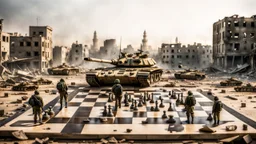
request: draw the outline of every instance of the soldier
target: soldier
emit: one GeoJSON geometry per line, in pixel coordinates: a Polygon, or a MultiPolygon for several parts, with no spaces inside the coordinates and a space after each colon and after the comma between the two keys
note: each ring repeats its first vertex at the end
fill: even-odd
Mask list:
{"type": "Polygon", "coordinates": [[[39,91],[37,90],[35,90],[34,95],[31,96],[28,103],[32,106],[33,110],[34,118],[34,124],[38,123],[37,122],[37,115],[39,118],[39,123],[42,124],[43,124],[42,121],[42,115],[43,105],[44,105],[42,97],[39,95],[39,91]]]}
{"type": "Polygon", "coordinates": [[[191,121],[192,125],[194,121],[194,107],[196,103],[196,99],[194,97],[192,92],[190,91],[188,91],[188,95],[185,100],[185,106],[187,118],[188,123],[190,123],[190,115],[192,120],[191,121]]]}
{"type": "Polygon", "coordinates": [[[220,113],[222,109],[223,105],[217,96],[215,96],[214,99],[214,103],[212,108],[212,112],[214,120],[214,125],[217,125],[215,124],[219,125],[220,117],[220,113]]]}
{"type": "Polygon", "coordinates": [[[121,102],[123,90],[123,88],[120,83],[120,80],[118,79],[117,78],[114,82],[114,84],[112,88],[112,92],[115,96],[116,99],[115,108],[117,110],[119,104],[119,108],[121,108],[121,102]]]}
{"type": "Polygon", "coordinates": [[[60,79],[60,83],[59,81],[56,87],[60,95],[60,111],[62,108],[63,99],[64,97],[65,104],[65,108],[67,108],[67,99],[68,93],[67,92],[68,88],[64,80],[65,79],[60,79]]]}

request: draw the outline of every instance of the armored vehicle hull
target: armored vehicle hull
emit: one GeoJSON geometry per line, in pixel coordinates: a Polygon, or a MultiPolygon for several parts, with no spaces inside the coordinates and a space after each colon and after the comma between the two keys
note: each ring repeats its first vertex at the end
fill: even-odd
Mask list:
{"type": "Polygon", "coordinates": [[[202,80],[206,78],[206,75],[203,73],[199,72],[195,72],[191,71],[189,72],[183,71],[185,72],[178,72],[174,74],[175,78],[178,79],[182,79],[197,80],[202,80]]]}
{"type": "Polygon", "coordinates": [[[237,92],[256,92],[256,86],[253,86],[249,84],[248,86],[248,84],[245,86],[238,86],[233,89],[237,92]]]}
{"type": "Polygon", "coordinates": [[[51,68],[48,69],[48,74],[53,75],[73,75],[79,73],[79,69],[72,66],[69,66],[65,64],[55,67],[51,68]]]}
{"type": "Polygon", "coordinates": [[[238,80],[234,78],[231,78],[224,81],[221,81],[220,84],[222,86],[241,86],[243,82],[238,80]]]}
{"type": "Polygon", "coordinates": [[[38,89],[38,85],[33,84],[31,83],[23,82],[17,85],[14,85],[12,88],[13,91],[32,91],[38,89]]]}
{"type": "Polygon", "coordinates": [[[41,78],[40,79],[31,81],[33,84],[38,85],[48,85],[52,84],[52,81],[50,80],[45,79],[41,78]]]}

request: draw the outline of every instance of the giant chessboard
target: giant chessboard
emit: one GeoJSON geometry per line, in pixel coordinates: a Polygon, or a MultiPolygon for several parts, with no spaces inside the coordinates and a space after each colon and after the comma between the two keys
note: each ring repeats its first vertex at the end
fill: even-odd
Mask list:
{"type": "Polygon", "coordinates": [[[203,125],[207,125],[216,131],[215,135],[228,133],[225,129],[226,125],[235,124],[239,127],[237,131],[229,132],[229,134],[246,133],[250,133],[255,132],[255,129],[249,126],[247,131],[242,131],[242,122],[236,117],[224,110],[221,113],[221,119],[219,127],[213,126],[213,121],[208,121],[207,118],[212,109],[213,102],[205,96],[197,91],[193,91],[195,97],[197,102],[195,106],[194,114],[195,116],[193,125],[187,123],[186,113],[184,110],[184,105],[176,105],[177,99],[172,98],[169,92],[173,90],[179,92],[184,93],[184,100],[188,92],[183,92],[178,89],[172,89],[150,88],[146,89],[124,88],[124,93],[128,93],[134,99],[138,101],[141,96],[146,90],[149,95],[153,95],[153,100],[158,102],[160,104],[159,96],[163,99],[164,107],[159,107],[159,111],[152,111],[150,107],[155,107],[155,103],[151,103],[148,101],[141,107],[136,110],[130,109],[131,101],[126,108],[122,98],[122,107],[116,111],[114,109],[116,101],[108,102],[108,99],[111,88],[110,87],[98,88],[90,88],[80,87],[78,88],[69,89],[69,100],[68,108],[59,109],[60,105],[58,101],[53,107],[54,116],[43,125],[34,125],[32,111],[31,109],[25,112],[20,116],[0,128],[0,132],[5,131],[22,130],[27,134],[51,134],[51,136],[56,135],[56,137],[67,136],[74,136],[85,138],[98,138],[111,135],[134,139],[169,139],[165,136],[174,136],[175,137],[183,135],[192,138],[193,135],[201,135],[201,138],[208,138],[209,135],[199,132],[199,130],[203,125]],[[110,106],[112,107],[113,117],[103,116],[104,106],[110,106]],[[176,122],[171,124],[167,122],[168,118],[162,118],[163,111],[166,111],[166,116],[173,115],[176,122]],[[168,111],[171,102],[172,103],[173,111],[168,111]],[[127,132],[126,129],[132,129],[132,132],[127,132]],[[102,121],[102,118],[106,118],[106,121],[102,121]],[[145,121],[148,123],[141,123],[145,121]]]}

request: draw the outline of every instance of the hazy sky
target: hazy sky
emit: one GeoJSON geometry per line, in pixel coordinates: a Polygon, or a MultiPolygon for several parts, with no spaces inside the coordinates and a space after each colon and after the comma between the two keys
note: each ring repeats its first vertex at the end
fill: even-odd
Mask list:
{"type": "Polygon", "coordinates": [[[39,17],[39,25],[50,25],[53,29],[53,36],[54,45],[62,45],[69,46],[77,40],[85,44],[91,45],[92,41],[93,31],[96,30],[102,46],[102,40],[109,38],[116,38],[118,41],[122,35],[122,48],[131,43],[134,47],[138,47],[141,42],[143,31],[146,30],[148,34],[148,43],[154,47],[159,47],[164,42],[174,42],[176,36],[179,36],[179,41],[185,44],[196,42],[200,42],[204,44],[212,44],[212,27],[213,23],[226,16],[230,16],[234,14],[249,17],[256,14],[256,0],[0,0],[0,18],[4,18],[4,32],[18,32],[24,34],[28,33],[28,29],[29,25],[36,25],[36,18],[39,17]]]}

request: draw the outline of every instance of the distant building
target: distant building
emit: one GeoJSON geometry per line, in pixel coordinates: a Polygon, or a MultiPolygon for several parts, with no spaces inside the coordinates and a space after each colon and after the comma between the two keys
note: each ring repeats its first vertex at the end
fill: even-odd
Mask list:
{"type": "Polygon", "coordinates": [[[251,67],[254,67],[255,63],[254,64],[252,63],[256,60],[250,55],[255,52],[256,44],[256,15],[254,15],[250,17],[239,17],[238,15],[234,15],[230,17],[226,17],[223,19],[218,21],[213,24],[213,53],[214,65],[224,69],[232,68],[233,67],[237,67],[237,65],[241,65],[246,63],[251,65],[251,67]]]}
{"type": "Polygon", "coordinates": [[[129,53],[134,53],[135,51],[133,47],[131,46],[133,45],[127,45],[127,47],[122,50],[122,52],[129,53]]]}
{"type": "Polygon", "coordinates": [[[55,46],[53,49],[53,66],[63,65],[61,64],[66,63],[67,63],[67,59],[69,50],[67,47],[61,46],[55,46]]]}
{"type": "Polygon", "coordinates": [[[147,35],[146,31],[144,31],[143,36],[141,47],[142,50],[146,52],[147,51],[149,51],[148,44],[147,45],[148,40],[147,39],[147,35]]]}
{"type": "Polygon", "coordinates": [[[171,68],[177,69],[179,64],[181,64],[189,68],[196,69],[200,69],[208,67],[212,62],[212,50],[211,46],[207,45],[202,45],[199,43],[192,45],[185,46],[180,43],[176,43],[174,44],[162,44],[161,49],[160,47],[159,52],[161,57],[162,63],[167,65],[171,68]]]}
{"type": "Polygon", "coordinates": [[[7,33],[3,32],[3,19],[0,19],[0,63],[9,59],[10,51],[10,35],[7,33]]]}
{"type": "Polygon", "coordinates": [[[100,57],[106,58],[106,57],[110,58],[108,57],[113,58],[117,58],[119,56],[120,50],[117,45],[116,42],[116,40],[114,39],[108,39],[104,41],[104,46],[102,47],[100,47],[100,49],[99,53],[100,57]]]}
{"type": "Polygon", "coordinates": [[[93,44],[91,48],[92,53],[93,52],[95,52],[99,51],[98,40],[96,31],[94,31],[93,40],[93,44]]]}
{"type": "Polygon", "coordinates": [[[52,44],[52,28],[48,26],[30,26],[29,29],[29,36],[22,36],[17,34],[19,33],[13,33],[10,38],[11,45],[10,48],[10,55],[11,57],[15,57],[19,59],[26,58],[31,58],[31,60],[23,61],[16,62],[15,65],[19,68],[24,68],[37,69],[42,72],[47,70],[47,68],[50,68],[52,64],[52,60],[53,56],[52,51],[53,51],[52,44]]]}
{"type": "Polygon", "coordinates": [[[77,43],[73,43],[71,47],[71,49],[69,53],[69,63],[72,65],[78,65],[76,66],[83,64],[84,62],[84,58],[89,56],[89,52],[88,49],[89,49],[87,45],[78,44],[78,41],[75,42],[77,43]]]}

